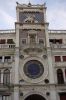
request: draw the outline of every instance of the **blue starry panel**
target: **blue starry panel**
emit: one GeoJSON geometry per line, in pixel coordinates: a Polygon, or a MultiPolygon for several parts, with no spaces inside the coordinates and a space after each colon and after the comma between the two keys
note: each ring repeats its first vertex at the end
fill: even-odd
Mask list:
{"type": "Polygon", "coordinates": [[[29,12],[31,13],[24,12],[20,12],[19,15],[19,22],[24,22],[25,19],[29,16],[30,16],[34,15],[35,17],[35,21],[36,19],[39,23],[43,23],[44,21],[44,14],[41,12],[33,13],[29,12]]]}

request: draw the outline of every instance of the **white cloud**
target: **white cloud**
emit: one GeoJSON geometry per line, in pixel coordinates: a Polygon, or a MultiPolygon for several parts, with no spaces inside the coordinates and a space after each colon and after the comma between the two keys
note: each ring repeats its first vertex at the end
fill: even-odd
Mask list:
{"type": "Polygon", "coordinates": [[[54,9],[48,10],[47,14],[47,18],[49,22],[49,28],[56,29],[60,29],[58,28],[62,29],[66,29],[66,15],[65,10],[61,8],[59,10],[59,7],[54,9]]]}
{"type": "MultiPolygon", "coordinates": [[[[14,23],[16,20],[17,19],[13,17],[16,16],[16,12],[15,14],[16,10],[16,0],[6,0],[6,1],[3,5],[4,0],[2,0],[0,4],[1,5],[0,8],[0,29],[3,28],[4,29],[15,28],[14,25],[15,27],[15,23],[14,23]]],[[[23,3],[28,3],[30,1],[28,0],[17,0],[20,4],[23,3]]]]}
{"type": "Polygon", "coordinates": [[[1,14],[0,18],[1,20],[0,21],[4,22],[1,24],[4,24],[5,23],[6,25],[5,28],[8,24],[8,28],[14,28],[14,22],[17,20],[15,18],[9,15],[7,14],[9,13],[4,12],[6,11],[0,10],[0,16],[1,14]]]}

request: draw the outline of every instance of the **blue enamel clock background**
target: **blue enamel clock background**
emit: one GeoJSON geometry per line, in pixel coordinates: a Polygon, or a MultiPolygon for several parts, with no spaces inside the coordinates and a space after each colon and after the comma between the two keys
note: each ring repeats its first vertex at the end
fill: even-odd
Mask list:
{"type": "Polygon", "coordinates": [[[30,75],[35,75],[39,74],[40,70],[39,66],[37,65],[39,64],[33,63],[29,65],[28,68],[28,73],[32,74],[30,75]]]}
{"type": "Polygon", "coordinates": [[[38,62],[40,61],[35,60],[31,60],[27,62],[24,67],[24,71],[27,76],[34,79],[39,77],[43,74],[44,70],[44,68],[42,64],[43,63],[38,62]]]}

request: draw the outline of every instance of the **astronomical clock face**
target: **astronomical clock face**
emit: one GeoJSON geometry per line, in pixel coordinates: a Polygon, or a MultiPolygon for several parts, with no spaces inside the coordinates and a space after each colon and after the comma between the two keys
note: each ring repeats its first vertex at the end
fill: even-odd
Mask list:
{"type": "Polygon", "coordinates": [[[47,62],[43,62],[45,61],[41,59],[36,57],[30,57],[32,58],[24,59],[24,60],[21,65],[19,69],[20,75],[21,78],[22,76],[23,80],[25,80],[26,82],[33,83],[37,83],[42,81],[47,77],[48,73],[48,67],[46,63],[47,62]]]}
{"type": "Polygon", "coordinates": [[[24,65],[24,69],[23,69],[26,76],[33,79],[40,78],[38,77],[42,76],[43,72],[44,72],[44,68],[42,64],[43,63],[38,62],[40,61],[35,60],[31,60],[29,61],[24,65]]]}

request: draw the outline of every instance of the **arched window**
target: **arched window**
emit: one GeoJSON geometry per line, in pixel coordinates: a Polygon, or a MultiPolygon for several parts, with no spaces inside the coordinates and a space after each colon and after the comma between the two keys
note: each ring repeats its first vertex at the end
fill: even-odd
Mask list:
{"type": "Polygon", "coordinates": [[[9,84],[10,82],[10,71],[11,70],[7,69],[5,71],[4,69],[3,78],[3,83],[5,84],[9,84]]]}
{"type": "Polygon", "coordinates": [[[57,72],[57,76],[58,84],[63,84],[64,82],[63,73],[61,69],[58,69],[57,72]]]}

